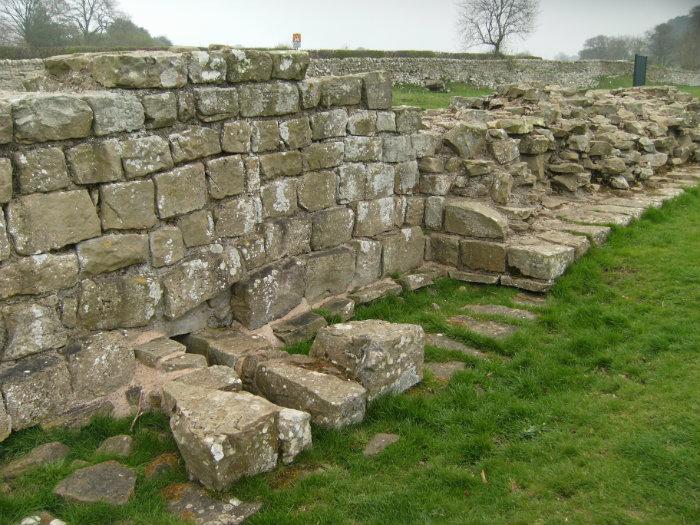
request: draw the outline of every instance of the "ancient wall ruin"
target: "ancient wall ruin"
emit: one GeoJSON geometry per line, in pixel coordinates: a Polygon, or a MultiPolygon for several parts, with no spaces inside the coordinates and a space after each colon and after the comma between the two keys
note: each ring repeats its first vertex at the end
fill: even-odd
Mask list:
{"type": "Polygon", "coordinates": [[[257,355],[251,372],[237,361],[213,360],[219,339],[195,335],[206,328],[229,328],[228,346],[261,345],[250,333],[294,311],[304,311],[340,296],[361,303],[401,289],[391,278],[399,274],[406,290],[430,283],[429,272],[475,282],[499,283],[545,291],[588,246],[605,238],[609,224],[627,224],[645,208],[678,194],[688,178],[665,173],[698,158],[700,107],[697,100],[672,88],[590,92],[543,86],[510,86],[487,98],[456,99],[452,109],[424,112],[410,107],[392,107],[391,80],[381,71],[336,77],[307,78],[308,56],[300,52],[220,51],[110,53],[56,57],[44,61],[47,73],[32,92],[4,92],[0,98],[0,293],[0,392],[0,436],[34,425],[68,421],[87,406],[90,413],[128,401],[154,379],[141,369],[143,363],[168,373],[198,363],[235,365],[246,389],[274,398],[274,381],[263,387],[245,374],[265,374],[257,355]],[[182,360],[162,362],[182,345],[166,338],[178,336],[189,348],[182,360]],[[428,259],[440,265],[413,274],[428,259]],[[152,349],[140,346],[157,337],[166,337],[152,349]]]}

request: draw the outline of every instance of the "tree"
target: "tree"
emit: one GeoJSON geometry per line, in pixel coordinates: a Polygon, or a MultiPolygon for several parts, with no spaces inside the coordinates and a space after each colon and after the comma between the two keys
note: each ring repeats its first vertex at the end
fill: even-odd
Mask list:
{"type": "Polygon", "coordinates": [[[505,44],[514,37],[524,37],[532,33],[539,8],[539,0],[463,0],[459,5],[459,28],[466,47],[485,45],[492,47],[494,54],[500,55],[505,44]]]}
{"type": "Polygon", "coordinates": [[[29,44],[28,37],[32,31],[35,31],[37,27],[37,19],[45,15],[50,16],[55,13],[50,12],[51,4],[42,0],[0,0],[0,23],[7,39],[18,43],[29,44]]]}
{"type": "Polygon", "coordinates": [[[613,37],[601,35],[585,40],[583,48],[579,54],[581,59],[618,60],[631,60],[636,53],[643,52],[646,46],[645,40],[641,38],[630,36],[623,36],[613,37]]]}
{"type": "Polygon", "coordinates": [[[142,47],[142,48],[172,45],[166,37],[162,37],[153,38],[147,30],[135,24],[126,17],[116,17],[108,27],[100,39],[100,44],[110,47],[142,47]]]}
{"type": "Polygon", "coordinates": [[[76,26],[82,35],[83,41],[87,43],[94,39],[95,35],[102,33],[107,29],[117,16],[117,4],[115,0],[67,0],[67,11],[64,17],[76,26]]]}

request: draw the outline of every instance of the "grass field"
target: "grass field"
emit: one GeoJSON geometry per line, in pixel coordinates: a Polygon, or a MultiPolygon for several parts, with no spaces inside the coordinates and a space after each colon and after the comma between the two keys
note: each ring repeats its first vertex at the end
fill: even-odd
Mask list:
{"type": "MultiPolygon", "coordinates": [[[[696,188],[660,210],[652,210],[630,228],[616,231],[606,246],[595,249],[572,268],[551,293],[536,322],[523,322],[522,331],[503,343],[488,342],[445,322],[465,304],[479,302],[510,305],[514,291],[505,288],[470,286],[445,279],[430,289],[359,308],[358,317],[417,323],[431,331],[440,331],[484,349],[491,357],[487,362],[435,348],[427,348],[428,361],[464,360],[469,366],[445,385],[428,376],[422,385],[403,395],[384,398],[371,405],[365,423],[339,432],[314,429],[314,449],[301,456],[293,466],[240,482],[232,492],[238,499],[264,501],[264,509],[249,521],[254,524],[533,523],[554,524],[697,523],[700,505],[700,306],[700,192],[696,188]],[[363,458],[362,448],[375,432],[397,432],[402,440],[374,458],[363,458]]],[[[161,492],[169,483],[186,480],[183,466],[162,478],[144,479],[144,466],[159,453],[175,449],[163,416],[149,415],[135,427],[136,450],[126,462],[139,472],[136,495],[126,507],[67,505],[50,493],[57,482],[73,470],[69,462],[77,458],[93,463],[106,459],[93,455],[99,441],[109,435],[128,431],[130,422],[102,420],[81,431],[42,432],[34,428],[14,435],[0,446],[0,461],[9,459],[41,443],[59,439],[74,450],[66,463],[32,472],[13,484],[10,495],[0,490],[0,524],[10,524],[31,511],[48,509],[72,525],[112,524],[128,519],[135,524],[178,524],[165,513],[161,492]]],[[[309,345],[298,345],[294,351],[303,352],[309,345]]]]}

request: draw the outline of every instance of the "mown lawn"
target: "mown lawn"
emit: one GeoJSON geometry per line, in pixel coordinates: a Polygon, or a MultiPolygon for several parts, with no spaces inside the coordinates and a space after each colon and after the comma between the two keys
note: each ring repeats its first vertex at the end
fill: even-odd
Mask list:
{"type": "MultiPolygon", "coordinates": [[[[513,289],[465,285],[447,279],[424,291],[386,300],[359,309],[358,317],[418,323],[430,331],[442,331],[485,350],[492,358],[485,361],[434,348],[426,349],[430,361],[462,360],[469,366],[445,385],[428,376],[422,385],[405,394],[382,399],[371,406],[364,424],[339,432],[314,429],[314,447],[290,467],[240,482],[231,493],[242,500],[264,500],[264,509],[249,521],[254,524],[533,523],[551,524],[697,523],[700,515],[700,191],[697,187],[660,210],[652,210],[630,228],[615,231],[606,247],[597,248],[575,265],[553,290],[535,322],[522,322],[522,331],[501,344],[485,340],[445,323],[467,303],[512,304],[513,289]],[[375,458],[365,458],[361,452],[368,439],[376,432],[398,433],[402,439],[375,458]]],[[[164,417],[147,416],[136,426],[136,452],[125,462],[139,471],[136,497],[125,507],[67,505],[50,493],[56,483],[73,470],[69,462],[30,473],[13,484],[13,493],[0,495],[0,523],[9,524],[33,510],[47,509],[74,525],[112,524],[126,519],[135,524],[178,524],[165,513],[160,491],[170,483],[187,479],[182,467],[163,478],[144,480],[144,467],[156,454],[175,449],[164,417]]],[[[83,430],[43,432],[33,429],[18,433],[0,445],[0,462],[42,443],[58,439],[74,448],[69,460],[80,458],[94,464],[102,460],[92,452],[103,437],[128,430],[130,422],[102,420],[83,430]]],[[[303,352],[308,345],[299,345],[294,351],[303,352]]]]}

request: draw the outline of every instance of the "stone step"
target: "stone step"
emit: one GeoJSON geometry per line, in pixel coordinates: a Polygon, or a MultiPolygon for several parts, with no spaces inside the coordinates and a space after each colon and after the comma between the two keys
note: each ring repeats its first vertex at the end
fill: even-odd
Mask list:
{"type": "Polygon", "coordinates": [[[531,321],[537,319],[537,315],[532,312],[525,310],[511,308],[500,305],[493,305],[476,304],[472,305],[466,305],[464,308],[478,314],[503,316],[514,319],[531,321]]]}
{"type": "Polygon", "coordinates": [[[447,350],[460,352],[469,356],[481,359],[488,359],[488,355],[459,341],[450,338],[443,334],[426,334],[426,345],[444,349],[447,350]]]}
{"type": "Polygon", "coordinates": [[[585,208],[598,212],[609,213],[625,215],[629,215],[635,219],[639,219],[644,213],[644,208],[639,208],[633,207],[633,208],[611,204],[597,204],[588,206],[585,208]]]}
{"type": "Polygon", "coordinates": [[[448,323],[465,328],[481,336],[493,339],[502,340],[507,338],[513,335],[519,331],[519,327],[512,325],[508,325],[486,320],[481,320],[468,316],[455,316],[449,319],[448,323]]]}
{"type": "Polygon", "coordinates": [[[207,361],[204,356],[190,353],[167,357],[158,361],[157,369],[164,372],[171,372],[194,369],[201,369],[207,367],[207,361]]]}
{"type": "Polygon", "coordinates": [[[541,295],[536,295],[528,293],[522,293],[522,292],[513,296],[511,300],[513,303],[525,306],[539,306],[543,305],[546,301],[546,297],[541,295]]]}
{"type": "Polygon", "coordinates": [[[322,310],[331,316],[339,318],[343,322],[351,320],[355,313],[355,301],[349,298],[337,297],[325,302],[318,307],[318,310],[322,310]]]}
{"type": "Polygon", "coordinates": [[[302,314],[283,321],[272,326],[274,334],[287,345],[308,341],[314,337],[319,330],[327,325],[326,319],[314,312],[306,312],[302,314]]]}
{"type": "Polygon", "coordinates": [[[530,292],[539,293],[545,293],[551,290],[555,283],[555,280],[543,280],[507,275],[503,275],[500,279],[500,284],[503,286],[511,287],[530,292]]]}
{"type": "Polygon", "coordinates": [[[507,251],[507,260],[509,268],[514,269],[522,276],[543,280],[554,280],[561,276],[573,262],[575,258],[575,249],[571,247],[547,243],[536,238],[528,237],[517,239],[514,244],[509,245],[507,251]]]}
{"type": "Polygon", "coordinates": [[[583,209],[565,209],[557,212],[556,217],[569,222],[593,225],[608,225],[627,226],[633,221],[632,216],[615,213],[594,211],[583,209]]]}
{"type": "Polygon", "coordinates": [[[242,390],[242,381],[231,367],[215,365],[210,367],[192,371],[164,384],[162,390],[162,407],[166,414],[171,414],[176,407],[177,401],[180,397],[192,394],[191,386],[207,390],[216,390],[237,392],[242,390]]]}
{"type": "Polygon", "coordinates": [[[432,362],[425,364],[425,368],[432,373],[432,374],[438,381],[445,382],[449,382],[451,378],[459,372],[466,369],[466,364],[463,362],[455,361],[454,361],[440,363],[432,362]]]}
{"type": "Polygon", "coordinates": [[[163,337],[164,338],[158,338],[136,347],[134,351],[137,360],[146,366],[156,368],[161,360],[172,357],[183,355],[187,352],[187,347],[171,339],[163,337]]]}
{"type": "Polygon", "coordinates": [[[191,483],[169,485],[164,492],[168,511],[183,521],[192,521],[197,525],[229,525],[240,524],[260,510],[262,503],[245,503],[233,497],[223,501],[212,497],[199,485],[191,483]]]}
{"type": "Polygon", "coordinates": [[[533,230],[548,231],[561,231],[576,235],[586,236],[590,240],[592,244],[599,246],[603,245],[607,240],[611,232],[611,228],[606,226],[577,224],[569,222],[565,222],[555,219],[539,218],[532,225],[533,230]]]}
{"type": "Polygon", "coordinates": [[[455,269],[450,269],[449,274],[450,278],[454,280],[475,284],[498,284],[500,278],[499,275],[459,270],[455,269]]]}
{"type": "Polygon", "coordinates": [[[534,233],[536,237],[548,243],[557,244],[574,248],[575,259],[579,259],[589,251],[591,244],[587,237],[581,235],[577,235],[561,231],[543,231],[543,232],[534,233]]]}
{"type": "Polygon", "coordinates": [[[349,294],[349,298],[353,300],[357,304],[366,304],[385,297],[392,295],[396,296],[400,295],[402,291],[402,286],[390,279],[385,279],[359,289],[349,294]]]}

